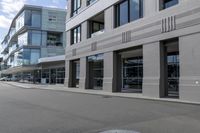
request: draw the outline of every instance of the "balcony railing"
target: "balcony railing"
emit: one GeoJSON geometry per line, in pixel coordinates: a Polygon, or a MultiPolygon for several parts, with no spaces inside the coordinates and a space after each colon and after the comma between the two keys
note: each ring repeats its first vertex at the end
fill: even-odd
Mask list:
{"type": "Polygon", "coordinates": [[[99,36],[99,35],[103,34],[105,30],[104,29],[99,31],[98,31],[92,34],[91,37],[99,36]]]}

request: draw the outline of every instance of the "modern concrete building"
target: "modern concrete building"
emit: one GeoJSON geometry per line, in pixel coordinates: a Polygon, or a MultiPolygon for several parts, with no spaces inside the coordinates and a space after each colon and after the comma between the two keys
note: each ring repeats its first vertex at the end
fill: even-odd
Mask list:
{"type": "Polygon", "coordinates": [[[0,72],[4,75],[12,77],[14,81],[15,80],[24,82],[45,83],[64,83],[65,63],[65,45],[66,40],[65,29],[66,14],[66,10],[36,6],[29,5],[25,5],[17,14],[13,20],[9,30],[2,43],[2,49],[1,53],[3,56],[3,61],[1,65],[2,71],[0,72]]]}
{"type": "Polygon", "coordinates": [[[67,38],[66,57],[66,72],[65,85],[69,87],[78,87],[82,89],[90,89],[114,92],[133,93],[141,93],[141,95],[158,98],[178,98],[181,100],[195,101],[200,102],[200,14],[200,0],[68,0],[68,11],[66,25],[67,38]]]}

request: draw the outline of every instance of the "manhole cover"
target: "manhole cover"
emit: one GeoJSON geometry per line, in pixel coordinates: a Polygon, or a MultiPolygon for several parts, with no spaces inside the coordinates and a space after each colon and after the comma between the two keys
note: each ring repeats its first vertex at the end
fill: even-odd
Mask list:
{"type": "Polygon", "coordinates": [[[109,131],[99,132],[102,133],[139,133],[139,132],[127,130],[107,130],[109,131]]]}

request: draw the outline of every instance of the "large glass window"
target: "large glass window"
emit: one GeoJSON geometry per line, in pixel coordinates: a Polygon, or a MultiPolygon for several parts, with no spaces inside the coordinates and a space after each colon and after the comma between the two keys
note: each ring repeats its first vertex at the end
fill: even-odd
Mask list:
{"type": "Polygon", "coordinates": [[[116,19],[115,26],[117,27],[125,24],[138,19],[142,17],[143,17],[143,4],[142,0],[125,0],[116,5],[115,15],[116,19]]]}
{"type": "Polygon", "coordinates": [[[62,34],[60,33],[47,33],[47,46],[62,46],[61,37],[62,34]]]}
{"type": "Polygon", "coordinates": [[[179,95],[179,74],[180,76],[179,69],[179,54],[178,52],[174,52],[172,53],[168,53],[167,60],[168,68],[167,66],[168,70],[168,83],[167,96],[178,97],[179,95]]]}
{"type": "Polygon", "coordinates": [[[22,12],[22,13],[16,20],[16,31],[17,31],[23,27],[24,25],[24,12],[22,12]]]}
{"type": "Polygon", "coordinates": [[[104,66],[103,59],[103,54],[97,54],[99,55],[90,56],[88,57],[89,71],[89,77],[90,83],[88,84],[90,84],[89,88],[93,89],[97,89],[98,90],[103,88],[103,78],[104,68],[103,70],[104,66]]]}
{"type": "Polygon", "coordinates": [[[18,41],[19,47],[26,45],[28,45],[28,32],[25,33],[18,36],[18,41]]]}
{"type": "Polygon", "coordinates": [[[36,28],[40,28],[41,26],[41,11],[35,11],[29,10],[25,10],[25,25],[30,26],[36,28]]]}
{"type": "Polygon", "coordinates": [[[160,9],[162,10],[173,6],[178,4],[179,0],[160,0],[160,9]]]}
{"type": "Polygon", "coordinates": [[[42,72],[42,76],[41,83],[50,83],[50,70],[48,69],[43,69],[42,72]]]}
{"type": "Polygon", "coordinates": [[[31,49],[30,62],[31,66],[33,64],[37,64],[38,62],[39,57],[40,59],[40,50],[36,49],[31,49]]]}
{"type": "Polygon", "coordinates": [[[40,50],[38,49],[23,49],[23,65],[34,65],[38,63],[38,59],[40,58],[40,50]]]}
{"type": "Polygon", "coordinates": [[[73,29],[72,28],[71,35],[71,44],[79,43],[81,40],[81,26],[79,26],[77,27],[73,29]]]}
{"type": "Polygon", "coordinates": [[[37,27],[38,29],[41,25],[41,15],[39,11],[32,11],[32,27],[37,27]]]}
{"type": "Polygon", "coordinates": [[[142,57],[138,56],[140,57],[126,58],[124,58],[123,61],[123,71],[122,69],[123,77],[123,90],[121,91],[131,91],[141,93],[142,91],[143,74],[143,61],[142,57]]]}
{"type": "Polygon", "coordinates": [[[42,36],[41,38],[41,32],[39,31],[32,31],[31,34],[31,44],[33,45],[40,46],[41,44],[41,40],[42,36]]]}
{"type": "Polygon", "coordinates": [[[87,5],[89,5],[96,1],[97,0],[87,0],[87,5]]]}
{"type": "Polygon", "coordinates": [[[72,11],[71,16],[72,16],[76,15],[79,11],[81,7],[81,0],[72,0],[72,4],[71,8],[72,6],[72,11]]]}
{"type": "Polygon", "coordinates": [[[72,87],[77,87],[78,88],[79,87],[80,73],[80,60],[76,60],[71,62],[72,64],[72,87]]]}
{"type": "Polygon", "coordinates": [[[56,81],[57,79],[56,83],[57,81],[57,84],[63,84],[64,83],[65,75],[65,68],[64,67],[62,68],[57,68],[56,81]]]}

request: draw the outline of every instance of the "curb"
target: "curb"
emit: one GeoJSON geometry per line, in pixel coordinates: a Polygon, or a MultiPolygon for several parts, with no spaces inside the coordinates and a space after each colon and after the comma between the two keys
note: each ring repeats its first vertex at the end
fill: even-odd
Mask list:
{"type": "Polygon", "coordinates": [[[57,89],[49,89],[38,87],[28,87],[19,85],[15,85],[11,83],[7,82],[3,82],[6,84],[17,87],[27,89],[37,89],[44,90],[57,91],[64,92],[77,93],[82,94],[95,95],[109,97],[118,97],[122,98],[135,99],[148,100],[162,102],[169,102],[174,103],[185,104],[196,105],[200,105],[200,102],[183,101],[176,99],[170,99],[162,98],[164,99],[158,98],[144,97],[128,96],[122,95],[119,93],[106,94],[100,93],[91,92],[83,91],[85,92],[81,91],[73,91],[68,89],[64,90],[60,89],[56,90],[57,89]]]}

